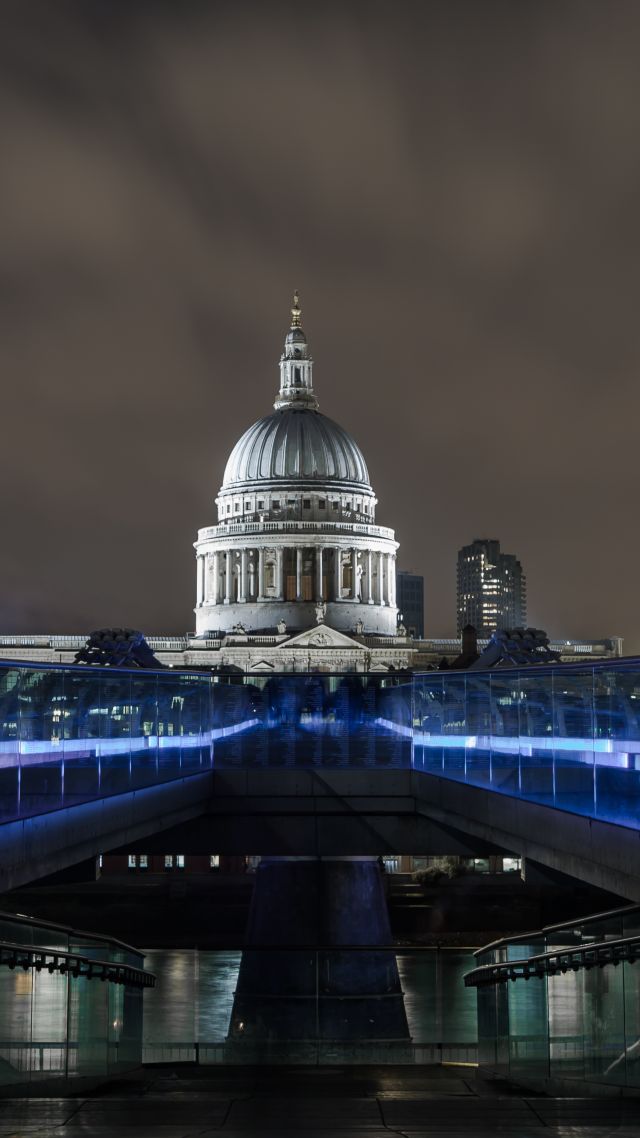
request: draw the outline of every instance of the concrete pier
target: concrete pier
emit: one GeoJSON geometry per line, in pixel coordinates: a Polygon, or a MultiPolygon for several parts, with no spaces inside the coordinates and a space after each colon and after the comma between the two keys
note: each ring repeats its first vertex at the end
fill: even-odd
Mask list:
{"type": "Polygon", "coordinates": [[[259,865],[229,1031],[230,1044],[241,1047],[259,1042],[284,1043],[298,1041],[408,1043],[409,1033],[395,955],[387,950],[363,952],[357,946],[389,945],[391,936],[380,870],[375,858],[267,858],[259,865]]]}

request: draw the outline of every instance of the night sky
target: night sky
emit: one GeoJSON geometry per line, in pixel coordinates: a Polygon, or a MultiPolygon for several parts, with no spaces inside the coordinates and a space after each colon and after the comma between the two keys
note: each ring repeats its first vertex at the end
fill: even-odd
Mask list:
{"type": "Polygon", "coordinates": [[[635,0],[468,0],[312,3],[163,0],[3,0],[0,13],[0,353],[2,358],[0,632],[80,632],[115,623],[162,634],[194,628],[196,528],[215,522],[214,501],[228,454],[246,426],[271,410],[293,287],[299,287],[321,410],[350,430],[364,451],[379,500],[377,520],[396,529],[400,566],[425,573],[426,635],[445,636],[455,632],[455,551],[475,537],[495,537],[521,558],[528,579],[529,622],[558,636],[624,635],[626,652],[640,651],[637,437],[640,406],[640,7],[635,0]]]}

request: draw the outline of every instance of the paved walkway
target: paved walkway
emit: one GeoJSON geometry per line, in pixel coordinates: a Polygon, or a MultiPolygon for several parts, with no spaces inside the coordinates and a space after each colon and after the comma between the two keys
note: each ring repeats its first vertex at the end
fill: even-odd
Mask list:
{"type": "Polygon", "coordinates": [[[465,1068],[186,1068],[148,1068],[142,1081],[119,1084],[85,1098],[0,1100],[0,1138],[213,1138],[249,1138],[252,1134],[265,1138],[388,1138],[458,1138],[543,1138],[545,1132],[558,1138],[640,1138],[640,1099],[598,1098],[550,1098],[519,1095],[503,1085],[476,1082],[475,1071],[465,1068]]]}

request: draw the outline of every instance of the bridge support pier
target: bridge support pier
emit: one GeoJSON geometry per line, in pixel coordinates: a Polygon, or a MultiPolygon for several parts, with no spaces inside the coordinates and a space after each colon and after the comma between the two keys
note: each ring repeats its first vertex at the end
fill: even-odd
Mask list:
{"type": "Polygon", "coordinates": [[[378,862],[373,858],[269,858],[263,859],[259,865],[228,1036],[229,1049],[241,1048],[243,1054],[257,1044],[264,1059],[264,1044],[279,1045],[284,1054],[287,1044],[331,1045],[371,1040],[398,1047],[410,1041],[395,955],[388,951],[361,951],[358,946],[389,945],[391,937],[387,909],[378,862]]]}

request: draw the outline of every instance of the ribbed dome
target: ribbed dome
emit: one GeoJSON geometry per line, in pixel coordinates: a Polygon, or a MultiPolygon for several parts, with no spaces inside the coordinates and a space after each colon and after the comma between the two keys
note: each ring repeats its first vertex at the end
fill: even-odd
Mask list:
{"type": "Polygon", "coordinates": [[[314,409],[306,407],[287,406],[257,421],[244,434],[235,446],[226,465],[222,489],[248,482],[298,479],[322,482],[351,482],[369,489],[369,477],[364,457],[353,439],[337,424],[314,409]]]}

